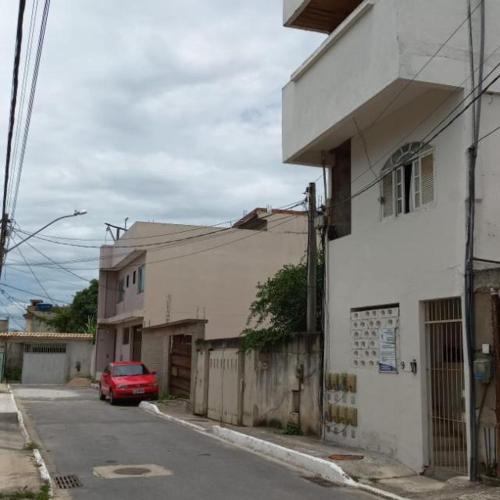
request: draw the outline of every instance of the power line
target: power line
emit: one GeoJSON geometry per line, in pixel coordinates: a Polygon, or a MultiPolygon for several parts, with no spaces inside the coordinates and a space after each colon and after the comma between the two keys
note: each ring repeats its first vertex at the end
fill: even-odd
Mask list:
{"type": "Polygon", "coordinates": [[[12,142],[15,120],[17,98],[19,70],[23,33],[23,22],[26,0],[19,0],[19,6],[16,36],[11,98],[8,134],[4,178],[2,209],[2,215],[0,231],[0,277],[4,259],[5,247],[7,232],[8,217],[6,209],[7,205],[8,187],[12,142]]]}
{"type": "MultiPolygon", "coordinates": [[[[233,227],[228,228],[224,228],[204,233],[183,238],[153,243],[132,245],[123,245],[115,244],[113,248],[136,249],[141,249],[153,247],[160,249],[175,247],[195,240],[203,238],[208,239],[216,238],[222,234],[231,231],[241,231],[241,229],[233,227]]],[[[35,236],[35,238],[44,241],[59,245],[82,248],[95,248],[99,250],[100,246],[92,245],[84,245],[59,242],[40,236],[35,236]]],[[[98,260],[98,258],[81,259],[65,262],[63,263],[84,262],[98,260]]],[[[28,233],[20,229],[15,229],[14,232],[28,235],[32,233],[28,233]]],[[[266,219],[275,215],[275,213],[271,213],[262,217],[262,219],[266,219]]],[[[121,254],[124,255],[128,255],[130,252],[126,251],[121,254]]],[[[289,218],[294,218],[297,216],[293,213],[289,218]]],[[[203,226],[196,229],[203,229],[203,226]]],[[[119,253],[115,253],[116,256],[120,255],[119,253]]],[[[302,204],[303,200],[299,203],[302,204]]],[[[298,202],[295,206],[299,204],[298,202]]]]}
{"type": "Polygon", "coordinates": [[[65,300],[53,298],[55,299],[53,299],[47,295],[43,295],[39,294],[38,293],[31,290],[27,290],[22,288],[16,287],[3,282],[0,282],[0,287],[5,287],[18,291],[28,294],[32,296],[40,296],[44,298],[48,298],[49,300],[53,300],[61,304],[66,305],[69,303],[65,300]]]}
{"type": "Polygon", "coordinates": [[[14,218],[16,209],[20,184],[24,161],[32,114],[35,96],[42,53],[50,5],[50,0],[45,0],[45,3],[42,18],[42,23],[40,29],[36,56],[35,61],[34,70],[32,78],[28,107],[20,156],[15,188],[14,193],[14,198],[12,203],[11,212],[12,218],[14,218]]]}
{"type": "Polygon", "coordinates": [[[53,300],[50,296],[50,295],[36,274],[26,258],[23,253],[19,247],[17,247],[17,250],[28,267],[33,277],[39,286],[43,293],[53,301],[53,300]]]}
{"type": "Polygon", "coordinates": [[[479,138],[479,139],[477,142],[478,144],[500,130],[500,126],[498,126],[492,130],[479,138]]]}
{"type": "Polygon", "coordinates": [[[13,149],[13,159],[11,173],[9,183],[9,188],[8,199],[11,200],[12,196],[17,158],[18,148],[20,136],[22,119],[23,118],[24,102],[26,93],[28,78],[28,74],[31,60],[33,40],[34,30],[35,30],[36,18],[38,7],[38,0],[33,0],[28,33],[28,39],[25,54],[25,61],[21,86],[21,91],[18,111],[17,116],[17,123],[13,149]]]}
{"type": "MultiPolygon", "coordinates": [[[[380,162],[385,160],[389,154],[405,143],[413,134],[417,130],[427,121],[439,111],[455,94],[450,92],[450,94],[422,120],[401,139],[394,145],[383,153],[372,165],[372,167],[378,165],[380,162]]],[[[447,116],[448,116],[461,106],[477,90],[477,86],[473,86],[472,90],[467,95],[462,98],[447,116]]],[[[366,168],[352,180],[351,184],[353,184],[371,170],[370,168],[366,168]]],[[[495,56],[500,49],[500,44],[486,57],[485,62],[495,56]]],[[[486,76],[485,79],[489,77],[500,65],[500,63],[494,66],[486,76]]],[[[462,87],[468,81],[468,76],[457,86],[462,87]]],[[[476,69],[477,72],[479,70],[479,66],[476,69]]]]}
{"type": "MultiPolygon", "coordinates": [[[[232,226],[234,221],[242,218],[240,217],[235,217],[235,218],[206,226],[198,226],[186,225],[190,227],[183,230],[144,236],[127,236],[125,240],[144,240],[187,233],[192,232],[204,227],[206,228],[211,227],[215,228],[219,226],[230,224],[232,226]]],[[[57,239],[73,241],[103,242],[102,238],[98,239],[88,238],[70,237],[51,235],[49,235],[44,237],[53,240],[59,240],[57,239]]],[[[273,209],[274,210],[290,210],[304,204],[304,198],[273,209]]],[[[158,223],[158,225],[162,224],[168,224],[166,223],[158,223]]],[[[183,224],[179,224],[177,225],[187,226],[183,224]]],[[[226,230],[231,228],[222,228],[226,230]]],[[[25,232],[26,235],[31,233],[25,232]]],[[[95,246],[99,248],[101,246],[95,246]]]]}

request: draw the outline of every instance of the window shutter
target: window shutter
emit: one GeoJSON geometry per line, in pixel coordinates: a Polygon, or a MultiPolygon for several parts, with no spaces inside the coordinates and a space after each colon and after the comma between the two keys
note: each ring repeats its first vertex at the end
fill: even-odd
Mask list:
{"type": "Polygon", "coordinates": [[[382,194],[384,202],[383,205],[383,216],[385,217],[393,215],[393,206],[394,202],[393,197],[393,174],[392,172],[383,177],[383,192],[382,194]]]}
{"type": "Polygon", "coordinates": [[[432,154],[421,158],[421,197],[422,205],[428,204],[434,200],[434,169],[433,156],[432,154]]]}

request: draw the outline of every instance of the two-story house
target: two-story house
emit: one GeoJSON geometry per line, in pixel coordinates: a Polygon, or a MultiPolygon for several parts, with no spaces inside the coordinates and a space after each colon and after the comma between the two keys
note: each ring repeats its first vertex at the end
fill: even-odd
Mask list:
{"type": "Polygon", "coordinates": [[[165,393],[188,397],[193,393],[191,372],[196,368],[194,344],[197,339],[221,339],[238,337],[246,326],[250,304],[255,298],[258,284],[275,274],[284,264],[297,264],[304,258],[307,238],[307,217],[305,211],[256,209],[228,228],[137,222],[115,244],[101,247],[96,358],[96,371],[98,375],[109,362],[117,360],[141,360],[158,373],[161,389],[165,393]]]}
{"type": "MultiPolygon", "coordinates": [[[[283,162],[324,168],[328,176],[327,289],[325,323],[325,399],[324,434],[327,439],[344,445],[381,451],[420,471],[429,466],[465,473],[474,454],[471,432],[482,409],[488,385],[473,382],[468,360],[490,350],[477,342],[467,349],[470,334],[465,327],[465,269],[469,154],[473,133],[472,115],[480,72],[481,1],[471,1],[470,17],[467,0],[284,0],[284,26],[326,33],[323,43],[293,74],[283,90],[283,162]],[[471,79],[471,39],[474,75],[471,79]],[[471,404],[471,385],[477,394],[471,404]]],[[[499,135],[486,135],[500,125],[500,85],[494,80],[500,73],[500,3],[486,0],[484,76],[482,107],[479,153],[476,174],[475,258],[500,262],[500,212],[499,135]]]]}

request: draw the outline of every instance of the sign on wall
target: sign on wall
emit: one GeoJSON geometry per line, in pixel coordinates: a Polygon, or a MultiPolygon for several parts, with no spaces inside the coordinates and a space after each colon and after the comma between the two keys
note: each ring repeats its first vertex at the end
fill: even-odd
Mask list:
{"type": "Polygon", "coordinates": [[[397,373],[396,328],[381,328],[379,331],[379,360],[378,364],[379,368],[379,373],[397,373]]]}

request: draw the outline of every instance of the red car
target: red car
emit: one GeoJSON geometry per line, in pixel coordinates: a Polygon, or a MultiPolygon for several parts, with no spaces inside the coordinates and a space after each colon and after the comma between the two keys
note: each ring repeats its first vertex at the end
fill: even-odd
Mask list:
{"type": "Polygon", "coordinates": [[[131,400],[158,399],[158,394],[159,390],[157,377],[155,372],[150,372],[142,362],[124,361],[110,363],[102,373],[99,386],[99,396],[102,401],[109,397],[110,404],[114,405],[118,400],[131,400]]]}

